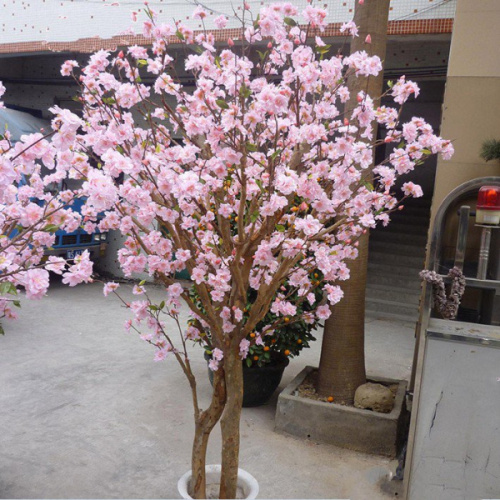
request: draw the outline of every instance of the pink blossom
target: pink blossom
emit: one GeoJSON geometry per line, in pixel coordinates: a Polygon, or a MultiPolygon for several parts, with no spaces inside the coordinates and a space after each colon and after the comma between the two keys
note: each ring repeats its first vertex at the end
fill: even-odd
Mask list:
{"type": "Polygon", "coordinates": [[[217,348],[215,348],[214,350],[213,348],[212,355],[213,359],[220,361],[222,360],[224,356],[223,351],[217,348]]]}
{"type": "Polygon", "coordinates": [[[333,286],[328,284],[324,287],[327,294],[327,296],[328,300],[331,305],[335,305],[337,303],[341,300],[343,296],[343,292],[339,286],[333,286]]]}
{"type": "Polygon", "coordinates": [[[192,15],[194,19],[198,19],[202,20],[203,19],[207,16],[207,12],[201,6],[197,6],[192,15]]]}
{"type": "Polygon", "coordinates": [[[79,65],[77,61],[73,60],[67,60],[62,66],[60,71],[62,76],[70,76],[74,68],[79,67],[79,65]]]}
{"type": "Polygon", "coordinates": [[[91,277],[93,268],[93,264],[90,258],[89,250],[85,250],[81,255],[75,258],[75,264],[73,264],[63,276],[62,282],[72,287],[83,282],[87,283],[91,281],[91,277]]]}
{"type": "Polygon", "coordinates": [[[49,274],[46,270],[42,269],[29,269],[24,275],[22,279],[22,283],[26,290],[26,297],[30,299],[41,299],[46,293],[49,286],[49,274]]]}
{"type": "Polygon", "coordinates": [[[312,215],[308,215],[302,219],[297,219],[295,222],[295,227],[299,230],[303,231],[305,235],[310,237],[315,235],[322,229],[323,225],[316,219],[312,215]]]}
{"type": "Polygon", "coordinates": [[[393,86],[390,94],[394,97],[394,101],[402,105],[409,97],[412,93],[417,98],[419,94],[419,89],[418,85],[414,82],[410,81],[407,82],[403,75],[393,86]]]}
{"type": "Polygon", "coordinates": [[[224,15],[220,15],[214,19],[214,22],[218,29],[222,29],[226,27],[227,23],[227,19],[224,15]]]}
{"type": "Polygon", "coordinates": [[[239,345],[239,354],[241,359],[246,359],[246,358],[248,355],[248,353],[250,345],[250,341],[249,341],[246,339],[242,339],[239,345]]]}
{"type": "Polygon", "coordinates": [[[412,196],[416,198],[421,197],[423,196],[423,192],[421,186],[417,185],[412,182],[407,182],[403,184],[402,189],[405,195],[408,196],[412,196]]]}
{"type": "Polygon", "coordinates": [[[212,371],[217,371],[219,367],[219,361],[213,358],[209,361],[208,366],[208,368],[212,371]]]}
{"type": "Polygon", "coordinates": [[[326,305],[320,305],[316,310],[316,315],[319,319],[324,320],[328,319],[329,318],[331,314],[331,310],[330,306],[326,305]]]}
{"type": "Polygon", "coordinates": [[[358,36],[358,28],[353,21],[348,21],[350,22],[343,23],[341,27],[340,28],[340,32],[343,33],[347,31],[353,38],[357,36],[358,36]]]}
{"type": "Polygon", "coordinates": [[[314,27],[318,27],[322,32],[326,26],[325,21],[327,14],[326,10],[319,8],[311,7],[313,6],[309,5],[301,12],[304,19],[314,27]]]}
{"type": "Polygon", "coordinates": [[[49,262],[45,266],[46,269],[57,274],[62,274],[65,268],[66,262],[63,258],[55,256],[49,256],[47,260],[49,262]]]}
{"type": "Polygon", "coordinates": [[[141,301],[134,301],[130,303],[130,308],[134,314],[136,321],[140,321],[146,318],[148,313],[148,310],[149,302],[145,300],[141,301]]]}
{"type": "Polygon", "coordinates": [[[169,350],[165,348],[162,348],[157,350],[154,357],[154,361],[158,362],[161,361],[165,360],[169,352],[169,350]]]}
{"type": "Polygon", "coordinates": [[[109,282],[104,284],[103,292],[104,296],[108,296],[111,293],[118,289],[120,285],[117,283],[113,282],[109,282]]]}

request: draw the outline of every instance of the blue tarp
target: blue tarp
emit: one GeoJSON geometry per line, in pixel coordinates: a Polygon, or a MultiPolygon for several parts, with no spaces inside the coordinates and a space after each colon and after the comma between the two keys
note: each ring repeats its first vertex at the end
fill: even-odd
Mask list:
{"type": "Polygon", "coordinates": [[[11,139],[13,143],[19,141],[21,136],[26,134],[39,133],[42,127],[47,134],[51,130],[50,123],[48,120],[37,118],[25,112],[9,109],[0,109],[0,134],[3,135],[6,128],[11,134],[11,139]]]}

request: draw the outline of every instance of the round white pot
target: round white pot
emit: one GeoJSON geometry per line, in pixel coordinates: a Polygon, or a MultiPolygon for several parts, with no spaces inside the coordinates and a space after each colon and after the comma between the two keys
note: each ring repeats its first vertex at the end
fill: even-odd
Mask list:
{"type": "MultiPolygon", "coordinates": [[[[256,499],[259,491],[259,486],[257,480],[249,473],[239,468],[238,471],[238,478],[237,482],[238,486],[242,490],[245,500],[251,500],[256,499]]],[[[191,469],[180,478],[177,485],[179,493],[183,499],[193,499],[188,493],[191,479],[191,469]]],[[[206,473],[207,485],[212,484],[220,484],[221,465],[206,465],[206,473]]]]}

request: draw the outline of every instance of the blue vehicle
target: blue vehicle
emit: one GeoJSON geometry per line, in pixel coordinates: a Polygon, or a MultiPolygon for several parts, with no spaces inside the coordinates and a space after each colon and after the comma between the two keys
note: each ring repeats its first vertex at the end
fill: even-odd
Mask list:
{"type": "MultiPolygon", "coordinates": [[[[56,238],[54,245],[45,251],[45,255],[55,255],[63,257],[69,260],[73,260],[76,256],[81,255],[84,250],[88,250],[92,260],[96,260],[100,257],[104,256],[107,245],[107,233],[101,233],[97,230],[93,233],[89,234],[80,227],[75,231],[70,233],[59,229],[55,234],[56,238]]],[[[85,200],[80,199],[76,199],[70,208],[79,213],[85,200]]]]}
{"type": "MultiPolygon", "coordinates": [[[[75,231],[70,233],[62,230],[55,231],[56,239],[55,243],[52,247],[45,250],[45,255],[54,255],[63,257],[69,260],[73,260],[77,256],[83,253],[84,250],[88,250],[92,259],[95,260],[104,255],[107,245],[107,233],[100,233],[97,229],[94,233],[89,234],[82,229],[84,228],[79,228],[75,231]]],[[[25,112],[6,108],[0,110],[0,135],[7,128],[11,135],[11,141],[14,143],[20,140],[21,136],[26,134],[39,133],[41,128],[47,130],[51,129],[49,122],[25,112]]],[[[72,204],[72,209],[80,213],[84,200],[78,199],[72,204]]]]}

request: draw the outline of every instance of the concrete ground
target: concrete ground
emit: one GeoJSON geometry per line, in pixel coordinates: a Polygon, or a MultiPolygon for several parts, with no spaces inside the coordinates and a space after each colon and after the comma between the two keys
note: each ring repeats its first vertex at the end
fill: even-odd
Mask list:
{"type": "MultiPolygon", "coordinates": [[[[0,338],[0,498],[179,498],[176,487],[177,480],[190,466],[190,452],[193,429],[191,403],[188,385],[174,359],[153,363],[153,348],[121,327],[129,315],[112,296],[103,301],[102,286],[98,283],[69,288],[55,282],[44,301],[24,301],[18,321],[5,323],[6,336],[0,338]]],[[[240,466],[256,477],[260,484],[259,498],[344,498],[379,500],[401,496],[401,484],[386,478],[397,467],[394,461],[276,434],[273,430],[277,392],[270,403],[263,407],[244,409],[241,423],[242,437],[240,466]]],[[[366,320],[368,373],[395,378],[409,378],[415,326],[411,323],[371,317],[366,320]]],[[[285,372],[281,386],[285,387],[304,366],[318,364],[320,344],[320,338],[314,346],[292,361],[285,372]]],[[[207,368],[200,349],[196,348],[192,356],[202,398],[208,402],[210,388],[206,374],[207,368]]],[[[213,434],[207,463],[218,463],[220,450],[217,434],[213,434]]],[[[160,297],[161,289],[152,292],[160,297]]]]}

